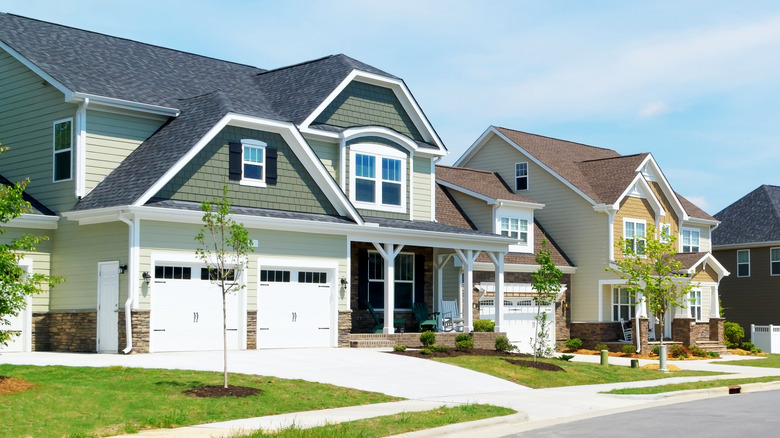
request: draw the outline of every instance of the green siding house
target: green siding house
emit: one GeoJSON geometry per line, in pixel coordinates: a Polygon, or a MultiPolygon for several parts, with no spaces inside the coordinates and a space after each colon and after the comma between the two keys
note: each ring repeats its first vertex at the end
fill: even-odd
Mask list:
{"type": "MultiPolygon", "coordinates": [[[[201,226],[200,202],[218,196],[226,184],[236,219],[247,227],[255,244],[247,269],[235,278],[246,287],[228,299],[228,342],[231,349],[349,346],[359,332],[393,342],[394,331],[417,329],[411,310],[422,303],[435,312],[443,298],[459,300],[461,308],[471,309],[472,295],[461,283],[461,270],[445,270],[443,261],[458,258],[468,267],[478,254],[490,254],[500,292],[504,256],[518,239],[437,222],[435,162],[449,153],[402,79],[341,54],[270,70],[206,57],[9,14],[0,14],[0,141],[11,149],[0,156],[0,174],[10,182],[30,178],[27,194],[37,203],[35,211],[13,224],[19,230],[49,235],[49,242],[24,260],[29,268],[65,278],[64,282],[32,300],[19,329],[25,340],[14,349],[124,353],[221,349],[221,300],[201,260],[197,258],[195,237],[201,226]]],[[[462,312],[465,332],[473,327],[473,312],[462,312]]]]}

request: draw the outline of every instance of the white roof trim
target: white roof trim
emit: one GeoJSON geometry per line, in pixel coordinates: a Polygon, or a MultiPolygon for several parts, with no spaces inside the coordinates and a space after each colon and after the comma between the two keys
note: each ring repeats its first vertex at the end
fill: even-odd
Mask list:
{"type": "Polygon", "coordinates": [[[494,135],[498,136],[510,145],[526,156],[528,160],[533,162],[583,198],[592,205],[598,205],[595,201],[564,178],[555,172],[527,151],[497,130],[495,126],[490,126],[480,137],[475,143],[471,145],[467,151],[455,162],[454,166],[460,166],[473,156],[486,144],[490,137],[490,135],[494,135]]]}
{"type": "Polygon", "coordinates": [[[418,130],[420,130],[425,140],[434,144],[442,151],[446,153],[447,150],[427,119],[403,81],[399,79],[395,79],[375,74],[357,70],[353,70],[331,93],[301,124],[301,130],[309,132],[309,127],[314,121],[338,96],[353,80],[392,89],[407,113],[411,118],[418,130]]]}
{"type": "Polygon", "coordinates": [[[712,245],[713,251],[722,250],[743,249],[747,249],[765,247],[775,247],[780,246],[780,241],[766,241],[764,242],[751,242],[730,244],[718,245],[712,245]]]}
{"type": "Polygon", "coordinates": [[[643,194],[657,213],[661,216],[665,216],[665,211],[661,203],[655,195],[642,173],[638,172],[633,181],[632,181],[618,198],[612,206],[616,210],[620,208],[620,203],[633,192],[635,188],[643,194]]]}
{"type": "Polygon", "coordinates": [[[5,224],[6,227],[17,228],[50,229],[57,229],[58,225],[59,217],[57,216],[24,213],[19,217],[11,220],[5,224]]]}
{"type": "Polygon", "coordinates": [[[725,269],[717,260],[711,253],[707,253],[700,259],[696,262],[689,268],[685,272],[691,274],[695,274],[696,268],[703,263],[708,264],[713,267],[720,277],[730,276],[730,272],[725,269]]]}
{"type": "Polygon", "coordinates": [[[636,170],[637,172],[642,173],[642,168],[649,164],[653,171],[661,180],[657,181],[668,201],[670,202],[681,221],[690,220],[685,210],[665,176],[652,155],[652,153],[648,153],[648,156],[640,164],[636,170]]]}
{"type": "Polygon", "coordinates": [[[381,137],[397,143],[402,146],[410,152],[415,152],[418,148],[417,144],[412,140],[407,137],[388,128],[382,127],[375,127],[368,126],[364,127],[348,128],[341,133],[341,137],[346,141],[356,140],[362,137],[371,136],[381,137]]]}
{"type": "Polygon", "coordinates": [[[436,183],[443,186],[457,191],[467,195],[484,201],[490,205],[502,203],[505,205],[510,206],[523,207],[533,209],[540,209],[544,207],[544,204],[498,198],[494,198],[469,190],[462,187],[442,180],[436,179],[436,183]]]}
{"type": "Polygon", "coordinates": [[[348,217],[358,223],[362,224],[363,220],[357,211],[329,174],[322,163],[293,124],[232,113],[228,113],[216,124],[175,164],[139,198],[131,205],[136,206],[142,206],[161,189],[177,174],[226,126],[231,125],[279,133],[302,162],[313,178],[340,214],[348,217]]]}
{"type": "Polygon", "coordinates": [[[85,93],[75,92],[72,100],[81,101],[85,99],[89,99],[91,105],[97,104],[107,107],[141,112],[172,117],[177,117],[181,112],[179,109],[175,108],[143,103],[121,99],[107,97],[85,93]]]}
{"type": "Polygon", "coordinates": [[[31,61],[0,40],[0,47],[25,66],[65,95],[65,101],[69,101],[73,99],[74,92],[55,79],[31,61]]]}

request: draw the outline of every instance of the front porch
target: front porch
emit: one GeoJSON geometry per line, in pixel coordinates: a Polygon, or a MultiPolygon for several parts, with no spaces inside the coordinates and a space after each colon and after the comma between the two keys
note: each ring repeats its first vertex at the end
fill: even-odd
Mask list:
{"type": "MultiPolygon", "coordinates": [[[[583,342],[583,348],[592,349],[598,344],[605,344],[610,351],[620,352],[625,345],[638,345],[641,354],[647,354],[651,352],[653,346],[658,345],[658,340],[649,338],[649,320],[645,318],[639,318],[639,330],[634,330],[632,342],[623,341],[621,322],[572,322],[570,328],[570,338],[580,338],[583,342]]],[[[674,318],[672,322],[672,337],[669,344],[678,343],[686,347],[695,345],[704,350],[722,353],[726,351],[724,333],[724,318],[711,318],[707,321],[697,321],[693,318],[674,318]]],[[[660,332],[660,328],[656,328],[656,333],[660,332]]]]}

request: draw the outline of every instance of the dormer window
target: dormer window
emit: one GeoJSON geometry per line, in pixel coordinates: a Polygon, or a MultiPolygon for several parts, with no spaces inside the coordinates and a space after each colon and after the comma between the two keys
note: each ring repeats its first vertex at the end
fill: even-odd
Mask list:
{"type": "Polygon", "coordinates": [[[699,252],[700,248],[700,234],[699,230],[689,229],[682,229],[682,252],[686,253],[691,252],[699,252]]]}
{"type": "Polygon", "coordinates": [[[502,217],[500,221],[500,234],[503,236],[517,238],[520,245],[528,245],[528,221],[524,219],[502,217]]]}
{"type": "Polygon", "coordinates": [[[524,190],[528,189],[528,162],[520,162],[515,164],[515,173],[516,191],[524,190]]]}
{"type": "Polygon", "coordinates": [[[354,202],[356,207],[395,212],[406,212],[406,155],[399,151],[383,145],[367,144],[351,145],[351,152],[350,199],[354,202]]]}
{"type": "Polygon", "coordinates": [[[268,147],[266,143],[255,139],[243,139],[240,143],[236,142],[229,143],[230,151],[230,169],[229,176],[231,180],[238,181],[242,185],[260,187],[264,187],[276,184],[277,178],[276,166],[277,162],[277,150],[272,148],[268,147]]]}

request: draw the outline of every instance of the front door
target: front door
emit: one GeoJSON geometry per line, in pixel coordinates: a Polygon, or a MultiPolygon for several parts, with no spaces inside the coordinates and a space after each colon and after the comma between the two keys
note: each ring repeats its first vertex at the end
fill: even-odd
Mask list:
{"type": "Polygon", "coordinates": [[[116,353],[118,350],[118,326],[119,284],[119,261],[98,262],[98,298],[97,321],[97,351],[100,353],[116,353]]]}

